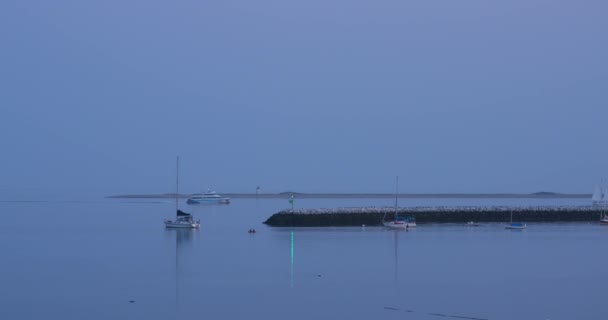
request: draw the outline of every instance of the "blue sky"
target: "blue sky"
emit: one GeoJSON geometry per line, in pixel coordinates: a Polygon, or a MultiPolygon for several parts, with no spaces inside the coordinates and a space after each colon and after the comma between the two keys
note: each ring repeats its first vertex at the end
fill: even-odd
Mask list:
{"type": "Polygon", "coordinates": [[[96,192],[105,194],[169,192],[174,189],[175,155],[181,155],[182,189],[191,193],[213,187],[222,192],[253,192],[258,184],[267,192],[392,192],[394,176],[399,175],[403,192],[419,193],[450,192],[533,192],[541,190],[589,194],[599,179],[608,177],[608,44],[604,39],[608,24],[608,4],[604,1],[395,1],[326,0],[292,1],[4,1],[0,2],[0,88],[0,146],[4,154],[0,168],[0,192],[51,190],[67,193],[96,192]]]}

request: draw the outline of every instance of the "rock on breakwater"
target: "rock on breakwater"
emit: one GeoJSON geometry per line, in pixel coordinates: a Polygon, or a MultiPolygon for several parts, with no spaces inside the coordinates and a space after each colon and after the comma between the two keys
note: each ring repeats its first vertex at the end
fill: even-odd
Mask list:
{"type": "MultiPolygon", "coordinates": [[[[416,218],[417,223],[464,223],[468,221],[483,222],[509,222],[511,213],[513,213],[513,221],[524,222],[568,222],[599,221],[602,209],[597,207],[585,206],[565,206],[521,207],[494,206],[492,207],[408,207],[398,208],[398,214],[402,217],[412,216],[416,218]]],[[[307,209],[284,210],[274,214],[263,223],[267,225],[285,227],[356,226],[366,225],[370,226],[381,225],[382,218],[386,213],[387,219],[393,219],[395,212],[395,207],[354,207],[353,208],[307,209]]]]}

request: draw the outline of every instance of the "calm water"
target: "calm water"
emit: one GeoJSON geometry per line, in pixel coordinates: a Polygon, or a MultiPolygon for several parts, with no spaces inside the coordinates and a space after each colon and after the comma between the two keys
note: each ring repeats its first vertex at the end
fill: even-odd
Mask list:
{"type": "MultiPolygon", "coordinates": [[[[193,211],[203,222],[200,230],[165,230],[161,221],[174,213],[173,202],[108,199],[78,202],[52,201],[44,202],[1,202],[0,247],[2,258],[0,265],[0,319],[242,319],[248,317],[266,319],[447,319],[441,315],[489,319],[608,319],[604,303],[608,288],[607,272],[608,228],[593,224],[530,224],[526,231],[508,231],[500,223],[467,228],[459,225],[420,225],[416,231],[396,232],[377,227],[356,228],[274,228],[263,226],[262,221],[275,212],[288,206],[285,199],[270,200],[236,199],[229,205],[188,206],[182,203],[182,209],[193,211]],[[251,235],[246,232],[255,227],[259,233],[251,235]]],[[[400,201],[402,205],[569,205],[588,204],[585,199],[409,199],[400,201]]],[[[392,199],[297,199],[297,207],[392,206],[392,199]]]]}

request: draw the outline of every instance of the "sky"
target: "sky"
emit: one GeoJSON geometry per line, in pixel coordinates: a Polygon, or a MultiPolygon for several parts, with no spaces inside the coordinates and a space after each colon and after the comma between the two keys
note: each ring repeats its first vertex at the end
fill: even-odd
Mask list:
{"type": "Polygon", "coordinates": [[[608,178],[608,51],[608,1],[513,0],[509,1],[471,0],[217,0],[203,1],[125,0],[87,1],[5,0],[0,5],[0,195],[34,192],[121,194],[172,192],[175,188],[175,159],[180,156],[180,191],[197,193],[211,187],[220,192],[254,192],[257,185],[265,192],[394,192],[394,177],[399,175],[401,193],[524,193],[542,191],[589,194],[601,178],[608,178]]]}

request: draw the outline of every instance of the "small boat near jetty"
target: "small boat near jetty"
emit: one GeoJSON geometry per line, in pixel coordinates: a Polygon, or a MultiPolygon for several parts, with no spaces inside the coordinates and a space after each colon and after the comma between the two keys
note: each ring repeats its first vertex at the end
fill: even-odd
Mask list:
{"type": "Polygon", "coordinates": [[[510,224],[504,228],[508,229],[517,230],[522,230],[527,228],[527,225],[523,223],[519,222],[513,222],[513,213],[511,210],[510,220],[510,224]]]}
{"type": "Polygon", "coordinates": [[[608,216],[605,211],[608,209],[608,187],[602,179],[602,183],[599,185],[597,185],[592,196],[592,206],[597,207],[601,210],[600,217],[600,224],[604,225],[608,225],[608,216]]]}
{"type": "Polygon", "coordinates": [[[465,223],[465,226],[470,227],[475,227],[480,226],[479,224],[473,221],[469,221],[465,223]]]}
{"type": "Polygon", "coordinates": [[[200,228],[200,220],[193,220],[192,214],[184,212],[179,209],[179,202],[178,198],[179,192],[179,156],[177,157],[176,172],[176,187],[175,200],[176,216],[175,220],[165,219],[164,222],[166,228],[200,228]]]}
{"type": "Polygon", "coordinates": [[[600,224],[607,225],[608,225],[608,215],[606,215],[604,211],[603,213],[602,211],[600,219],[600,224]]]}
{"type": "Polygon", "coordinates": [[[401,218],[398,214],[398,176],[396,179],[395,209],[394,219],[391,221],[386,219],[386,212],[382,220],[382,224],[386,227],[394,229],[406,229],[416,227],[415,217],[407,217],[401,218]]]}
{"type": "Polygon", "coordinates": [[[506,229],[521,230],[526,229],[527,227],[527,225],[523,223],[511,223],[506,227],[505,227],[506,229]]]}
{"type": "Polygon", "coordinates": [[[383,225],[386,227],[396,229],[405,229],[412,228],[416,227],[416,223],[415,218],[411,217],[397,217],[395,220],[391,221],[383,221],[383,225]]]}
{"type": "Polygon", "coordinates": [[[230,202],[230,198],[224,197],[221,196],[214,191],[208,190],[208,191],[204,193],[192,194],[187,200],[187,204],[195,204],[208,203],[229,204],[230,202]]]}
{"type": "Polygon", "coordinates": [[[608,185],[607,187],[603,181],[600,185],[597,185],[592,196],[592,205],[595,206],[604,206],[608,207],[608,185]]]}

